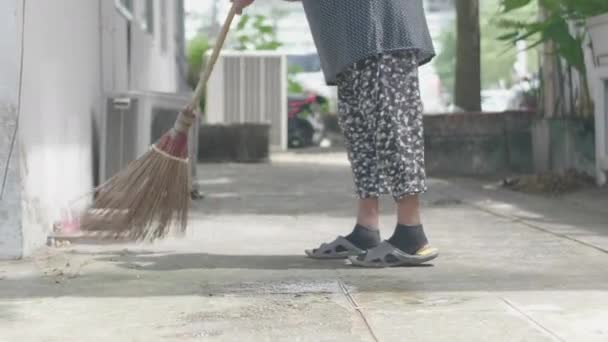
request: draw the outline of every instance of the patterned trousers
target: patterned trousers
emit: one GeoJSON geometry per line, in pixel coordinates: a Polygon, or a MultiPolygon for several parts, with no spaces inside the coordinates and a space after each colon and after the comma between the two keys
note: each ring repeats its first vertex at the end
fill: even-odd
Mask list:
{"type": "Polygon", "coordinates": [[[413,52],[398,52],[374,56],[356,63],[347,69],[338,76],[339,122],[345,138],[348,156],[350,161],[357,195],[361,198],[378,197],[383,194],[391,194],[395,200],[426,191],[424,159],[423,112],[419,88],[417,57],[413,52]]]}

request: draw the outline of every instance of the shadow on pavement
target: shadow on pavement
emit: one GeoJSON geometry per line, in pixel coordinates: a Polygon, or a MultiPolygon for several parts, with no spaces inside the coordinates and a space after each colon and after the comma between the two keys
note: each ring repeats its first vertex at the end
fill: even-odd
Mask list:
{"type": "Polygon", "coordinates": [[[344,260],[331,260],[323,261],[315,260],[298,255],[222,255],[201,253],[183,254],[178,254],[156,255],[138,255],[121,257],[113,256],[99,258],[98,261],[114,263],[119,267],[149,271],[170,271],[196,269],[248,269],[271,270],[308,269],[313,269],[321,270],[347,268],[344,260]]]}
{"type": "Polygon", "coordinates": [[[0,299],[60,297],[131,297],[253,295],[260,294],[311,293],[340,292],[337,284],[339,280],[360,292],[389,292],[406,293],[429,292],[466,292],[537,291],[608,290],[608,283],[603,272],[591,273],[587,270],[539,269],[524,266],[508,268],[481,262],[477,264],[463,264],[455,260],[444,259],[432,267],[377,269],[365,269],[348,266],[342,261],[316,261],[297,255],[221,255],[196,253],[156,254],[131,252],[125,255],[106,253],[81,253],[91,264],[72,274],[68,270],[53,274],[46,273],[0,280],[0,299]]]}
{"type": "Polygon", "coordinates": [[[13,299],[59,297],[144,297],[230,295],[285,294],[288,289],[298,288],[294,293],[319,293],[332,292],[339,293],[338,280],[342,280],[348,286],[360,292],[380,293],[385,292],[407,293],[454,292],[555,291],[608,291],[608,284],[597,278],[591,279],[585,275],[521,272],[502,272],[498,270],[479,270],[474,274],[460,270],[448,271],[440,271],[434,267],[382,270],[330,268],[313,272],[278,272],[265,265],[263,269],[207,269],[166,271],[152,267],[146,271],[139,269],[120,272],[98,272],[83,274],[70,279],[36,276],[3,280],[0,289],[0,299],[13,299]]]}

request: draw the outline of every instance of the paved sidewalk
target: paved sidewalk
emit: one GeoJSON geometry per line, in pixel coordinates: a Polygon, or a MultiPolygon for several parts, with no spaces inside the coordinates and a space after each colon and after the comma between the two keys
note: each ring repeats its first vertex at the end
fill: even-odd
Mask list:
{"type": "MultiPolygon", "coordinates": [[[[320,262],[304,258],[302,252],[353,228],[353,202],[349,172],[343,153],[309,154],[277,154],[272,165],[200,165],[200,184],[207,197],[196,203],[188,238],[144,246],[120,245],[82,245],[44,251],[30,260],[0,263],[0,341],[369,341],[608,341],[608,213],[595,203],[607,199],[605,192],[550,199],[513,193],[479,181],[467,179],[431,179],[430,192],[423,197],[425,226],[432,242],[442,253],[433,266],[410,268],[372,270],[347,267],[342,261],[320,262]]],[[[383,201],[382,230],[386,238],[394,225],[391,199],[383,201]]]]}

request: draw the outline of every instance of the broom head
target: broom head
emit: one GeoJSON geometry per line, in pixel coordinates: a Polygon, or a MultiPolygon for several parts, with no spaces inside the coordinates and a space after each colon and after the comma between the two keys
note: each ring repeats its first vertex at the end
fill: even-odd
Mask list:
{"type": "Polygon", "coordinates": [[[152,146],[148,152],[138,159],[130,163],[126,168],[115,175],[97,189],[92,209],[83,216],[81,222],[83,231],[94,231],[106,236],[110,234],[140,241],[150,241],[165,237],[174,229],[179,233],[184,233],[186,229],[190,204],[191,171],[188,159],[188,131],[196,117],[193,110],[188,108],[180,113],[174,127],[162,136],[157,143],[152,146]]]}
{"type": "Polygon", "coordinates": [[[213,52],[195,89],[192,102],[180,114],[172,130],[166,133],[145,155],[131,163],[127,168],[114,176],[107,182],[98,188],[93,207],[99,210],[90,211],[80,221],[85,223],[81,230],[115,231],[117,235],[138,240],[152,240],[166,236],[175,224],[182,234],[186,228],[190,203],[190,169],[187,157],[188,130],[196,118],[195,112],[197,108],[232,22],[238,10],[237,5],[233,4],[214,45],[213,52]]]}

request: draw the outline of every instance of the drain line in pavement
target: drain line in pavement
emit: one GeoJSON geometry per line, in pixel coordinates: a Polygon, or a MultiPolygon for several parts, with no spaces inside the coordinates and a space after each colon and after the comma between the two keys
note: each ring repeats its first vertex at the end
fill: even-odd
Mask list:
{"type": "Polygon", "coordinates": [[[520,224],[532,229],[539,231],[564,239],[574,242],[579,244],[596,250],[605,254],[608,254],[608,250],[603,248],[570,236],[566,234],[556,232],[549,230],[528,222],[524,219],[514,217],[506,214],[502,214],[492,210],[473,203],[465,202],[471,206],[479,210],[487,213],[491,215],[509,220],[512,222],[520,224]]]}
{"type": "MultiPolygon", "coordinates": [[[[465,204],[471,207],[496,217],[498,217],[509,220],[509,221],[520,224],[532,229],[574,242],[579,244],[596,250],[605,254],[608,254],[608,249],[603,248],[595,245],[578,239],[565,234],[552,231],[531,223],[521,218],[515,217],[511,215],[501,213],[470,201],[465,200],[461,200],[461,203],[465,204]]],[[[448,198],[449,198],[449,194],[442,191],[437,191],[448,198]]]]}
{"type": "Polygon", "coordinates": [[[342,280],[338,280],[338,284],[342,292],[352,307],[359,315],[366,326],[367,329],[374,341],[379,342],[379,340],[370,324],[362,310],[355,298],[351,294],[346,285],[342,280]]]}
{"type": "Polygon", "coordinates": [[[513,310],[539,329],[543,332],[550,336],[554,339],[561,342],[565,342],[565,340],[544,326],[539,322],[534,319],[529,315],[505,298],[501,298],[504,303],[513,310]]]}

